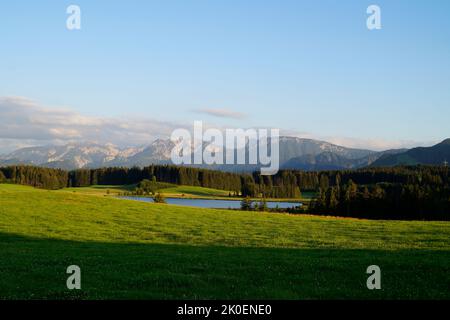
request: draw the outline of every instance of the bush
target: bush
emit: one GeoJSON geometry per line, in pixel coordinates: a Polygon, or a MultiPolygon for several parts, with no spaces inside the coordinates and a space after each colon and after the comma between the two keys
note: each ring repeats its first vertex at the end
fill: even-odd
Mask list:
{"type": "Polygon", "coordinates": [[[166,199],[165,198],[161,193],[157,193],[154,197],[153,199],[155,203],[166,203],[166,199]]]}
{"type": "Polygon", "coordinates": [[[247,211],[252,210],[252,200],[248,196],[244,198],[241,202],[241,210],[247,211]]]}

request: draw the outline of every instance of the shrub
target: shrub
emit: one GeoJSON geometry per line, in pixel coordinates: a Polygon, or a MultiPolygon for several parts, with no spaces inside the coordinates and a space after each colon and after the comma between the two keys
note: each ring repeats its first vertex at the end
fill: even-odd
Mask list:
{"type": "Polygon", "coordinates": [[[161,193],[157,193],[154,197],[153,199],[155,203],[166,203],[166,199],[165,198],[161,193]]]}
{"type": "Polygon", "coordinates": [[[241,210],[247,211],[252,210],[252,200],[248,196],[244,198],[241,202],[241,210]]]}

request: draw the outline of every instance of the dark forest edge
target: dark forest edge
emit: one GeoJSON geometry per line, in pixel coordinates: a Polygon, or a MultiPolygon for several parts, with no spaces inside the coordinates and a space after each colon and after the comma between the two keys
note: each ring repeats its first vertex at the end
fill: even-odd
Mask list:
{"type": "MultiPolygon", "coordinates": [[[[225,190],[242,197],[265,198],[287,198],[298,199],[302,192],[317,192],[318,196],[307,209],[308,213],[349,217],[375,219],[426,220],[450,220],[450,182],[448,166],[404,166],[384,168],[367,168],[355,170],[308,172],[292,170],[283,170],[272,176],[262,176],[256,172],[252,174],[241,174],[188,167],[181,167],[169,165],[152,165],[144,168],[116,168],[84,169],[69,171],[30,166],[9,166],[0,168],[0,183],[6,182],[53,190],[68,187],[85,187],[93,185],[114,185],[137,184],[144,180],[180,185],[197,186],[225,190]]],[[[299,213],[305,213],[305,208],[299,209],[299,213]]]]}

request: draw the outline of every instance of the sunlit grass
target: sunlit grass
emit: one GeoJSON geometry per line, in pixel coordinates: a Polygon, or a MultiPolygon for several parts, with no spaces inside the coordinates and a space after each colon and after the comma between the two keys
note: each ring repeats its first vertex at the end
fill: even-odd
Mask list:
{"type": "Polygon", "coordinates": [[[152,298],[175,299],[217,298],[254,299],[295,299],[420,298],[450,299],[450,222],[392,221],[376,221],[194,208],[138,202],[64,191],[49,191],[14,185],[0,185],[0,298],[16,299],[75,298],[91,299],[108,298],[152,298]],[[383,272],[383,290],[371,291],[365,287],[367,265],[378,264],[383,272]],[[65,285],[67,265],[78,264],[83,273],[82,291],[68,291],[65,285]]]}
{"type": "Polygon", "coordinates": [[[68,240],[87,241],[153,243],[268,247],[315,248],[349,248],[386,249],[419,248],[441,250],[450,248],[450,222],[390,221],[377,221],[306,216],[297,216],[282,214],[207,209],[147,203],[66,192],[39,190],[28,187],[11,185],[0,185],[0,232],[7,232],[20,235],[68,240]]]}

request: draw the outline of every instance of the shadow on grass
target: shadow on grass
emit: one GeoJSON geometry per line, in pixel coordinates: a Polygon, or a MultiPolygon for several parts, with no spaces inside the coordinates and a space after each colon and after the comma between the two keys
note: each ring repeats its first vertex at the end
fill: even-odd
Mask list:
{"type": "Polygon", "coordinates": [[[321,249],[238,248],[151,244],[127,244],[84,242],[38,239],[0,233],[0,298],[5,299],[420,299],[450,299],[450,251],[404,250],[396,251],[321,249]],[[382,272],[382,290],[371,291],[366,288],[366,268],[373,264],[380,265],[382,272]],[[66,268],[73,264],[81,267],[82,290],[69,291],[66,287],[66,268]]]}

